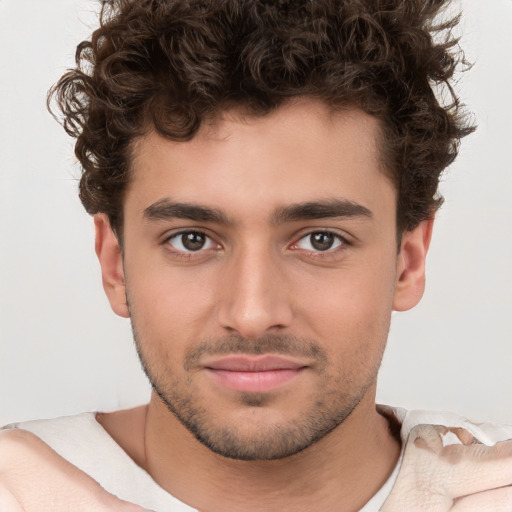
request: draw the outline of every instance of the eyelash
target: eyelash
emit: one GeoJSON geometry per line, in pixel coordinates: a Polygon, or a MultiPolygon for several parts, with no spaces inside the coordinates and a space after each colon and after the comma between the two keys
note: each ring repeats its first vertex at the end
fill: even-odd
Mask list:
{"type": "MultiPolygon", "coordinates": [[[[186,235],[190,234],[201,235],[205,237],[207,244],[209,240],[209,242],[214,244],[218,247],[220,247],[220,244],[215,243],[212,237],[208,235],[204,230],[196,229],[192,229],[184,230],[174,233],[167,237],[163,240],[163,244],[172,248],[168,249],[175,255],[181,257],[189,259],[195,255],[203,252],[208,249],[201,248],[196,251],[190,250],[183,250],[177,249],[171,246],[170,242],[186,235]]],[[[182,247],[183,245],[182,241],[181,243],[182,247]]]]}
{"type": "Polygon", "coordinates": [[[323,251],[321,250],[298,249],[306,252],[313,257],[322,258],[334,257],[341,251],[351,245],[350,241],[345,237],[338,233],[338,232],[326,229],[319,229],[317,230],[309,231],[301,236],[291,247],[296,248],[300,242],[318,234],[332,236],[334,240],[335,247],[329,248],[323,251]]]}
{"type": "MultiPolygon", "coordinates": [[[[335,231],[324,229],[316,229],[303,234],[289,247],[293,250],[301,250],[316,258],[326,258],[335,256],[338,252],[343,250],[352,245],[348,239],[335,231]],[[333,248],[326,249],[325,251],[319,250],[310,250],[297,248],[298,244],[302,241],[317,234],[333,236],[338,244],[333,248]]],[[[222,247],[214,239],[201,229],[189,229],[174,233],[167,237],[162,241],[163,245],[171,246],[170,250],[176,256],[188,259],[193,258],[195,254],[199,254],[212,249],[211,247],[207,248],[201,248],[196,251],[190,250],[182,250],[172,247],[170,242],[183,236],[189,234],[198,234],[204,236],[206,240],[216,245],[215,249],[222,247]]]]}

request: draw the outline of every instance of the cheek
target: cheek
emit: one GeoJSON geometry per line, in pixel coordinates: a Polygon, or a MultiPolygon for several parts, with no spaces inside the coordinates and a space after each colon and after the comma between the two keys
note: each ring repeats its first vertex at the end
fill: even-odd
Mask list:
{"type": "Polygon", "coordinates": [[[394,282],[393,274],[388,263],[385,268],[365,268],[361,270],[347,269],[334,271],[321,280],[321,286],[310,286],[307,293],[303,290],[296,295],[303,297],[298,316],[305,319],[314,336],[320,340],[329,340],[333,350],[339,357],[344,357],[353,352],[359,347],[366,349],[372,346],[383,347],[386,340],[391,316],[394,282]]]}
{"type": "Polygon", "coordinates": [[[167,265],[151,265],[147,261],[142,265],[136,265],[136,259],[130,264],[125,265],[127,291],[132,319],[139,333],[150,339],[152,344],[169,343],[172,339],[173,345],[179,344],[181,340],[189,336],[195,337],[199,334],[200,326],[204,324],[203,319],[211,315],[214,291],[204,273],[191,268],[185,270],[173,268],[167,265]]]}

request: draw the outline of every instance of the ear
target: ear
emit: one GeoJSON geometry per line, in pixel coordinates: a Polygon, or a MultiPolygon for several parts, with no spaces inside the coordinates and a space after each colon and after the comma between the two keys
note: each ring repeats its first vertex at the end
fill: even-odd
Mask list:
{"type": "Polygon", "coordinates": [[[394,295],[393,304],[393,309],[397,311],[405,311],[410,309],[417,305],[423,295],[425,286],[425,264],[427,252],[430,244],[434,219],[432,218],[422,222],[414,229],[405,233],[402,237],[400,252],[397,259],[397,278],[394,295]]]}
{"type": "Polygon", "coordinates": [[[95,232],[95,250],[101,266],[103,286],[108,299],[113,310],[116,314],[122,317],[129,318],[129,313],[126,301],[126,293],[122,254],[118,239],[111,227],[108,218],[105,214],[101,213],[94,216],[95,232]]]}

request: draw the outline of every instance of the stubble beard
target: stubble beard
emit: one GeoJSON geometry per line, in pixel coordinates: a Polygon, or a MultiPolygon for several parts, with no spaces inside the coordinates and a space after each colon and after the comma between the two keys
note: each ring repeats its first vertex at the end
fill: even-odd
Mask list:
{"type": "MultiPolygon", "coordinates": [[[[187,354],[183,365],[184,375],[204,355],[220,355],[238,353],[254,355],[269,353],[285,356],[303,356],[314,360],[319,383],[315,400],[301,415],[286,423],[255,424],[236,425],[213,421],[211,412],[201,403],[198,391],[189,378],[179,379],[168,367],[162,371],[157,369],[158,354],[153,354],[148,350],[134,324],[132,316],[132,327],[135,343],[142,367],[154,390],[168,409],[191,434],[201,443],[215,453],[227,458],[239,460],[273,460],[285,458],[301,452],[324,437],[344,422],[355,409],[375,381],[380,361],[375,368],[365,368],[366,378],[354,391],[351,376],[333,376],[328,370],[330,365],[326,354],[314,341],[290,336],[268,335],[257,340],[234,336],[202,343],[187,354]]],[[[258,409],[269,405],[272,399],[267,393],[239,393],[240,407],[258,409]]]]}

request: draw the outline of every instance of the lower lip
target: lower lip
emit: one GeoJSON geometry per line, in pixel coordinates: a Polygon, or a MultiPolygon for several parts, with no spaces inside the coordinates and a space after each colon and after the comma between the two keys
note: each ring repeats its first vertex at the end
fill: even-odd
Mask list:
{"type": "Polygon", "coordinates": [[[230,389],[241,392],[256,393],[267,392],[277,388],[289,382],[298,376],[305,368],[299,368],[297,369],[282,369],[257,372],[241,371],[233,371],[213,369],[208,369],[209,373],[223,386],[230,389]]]}

